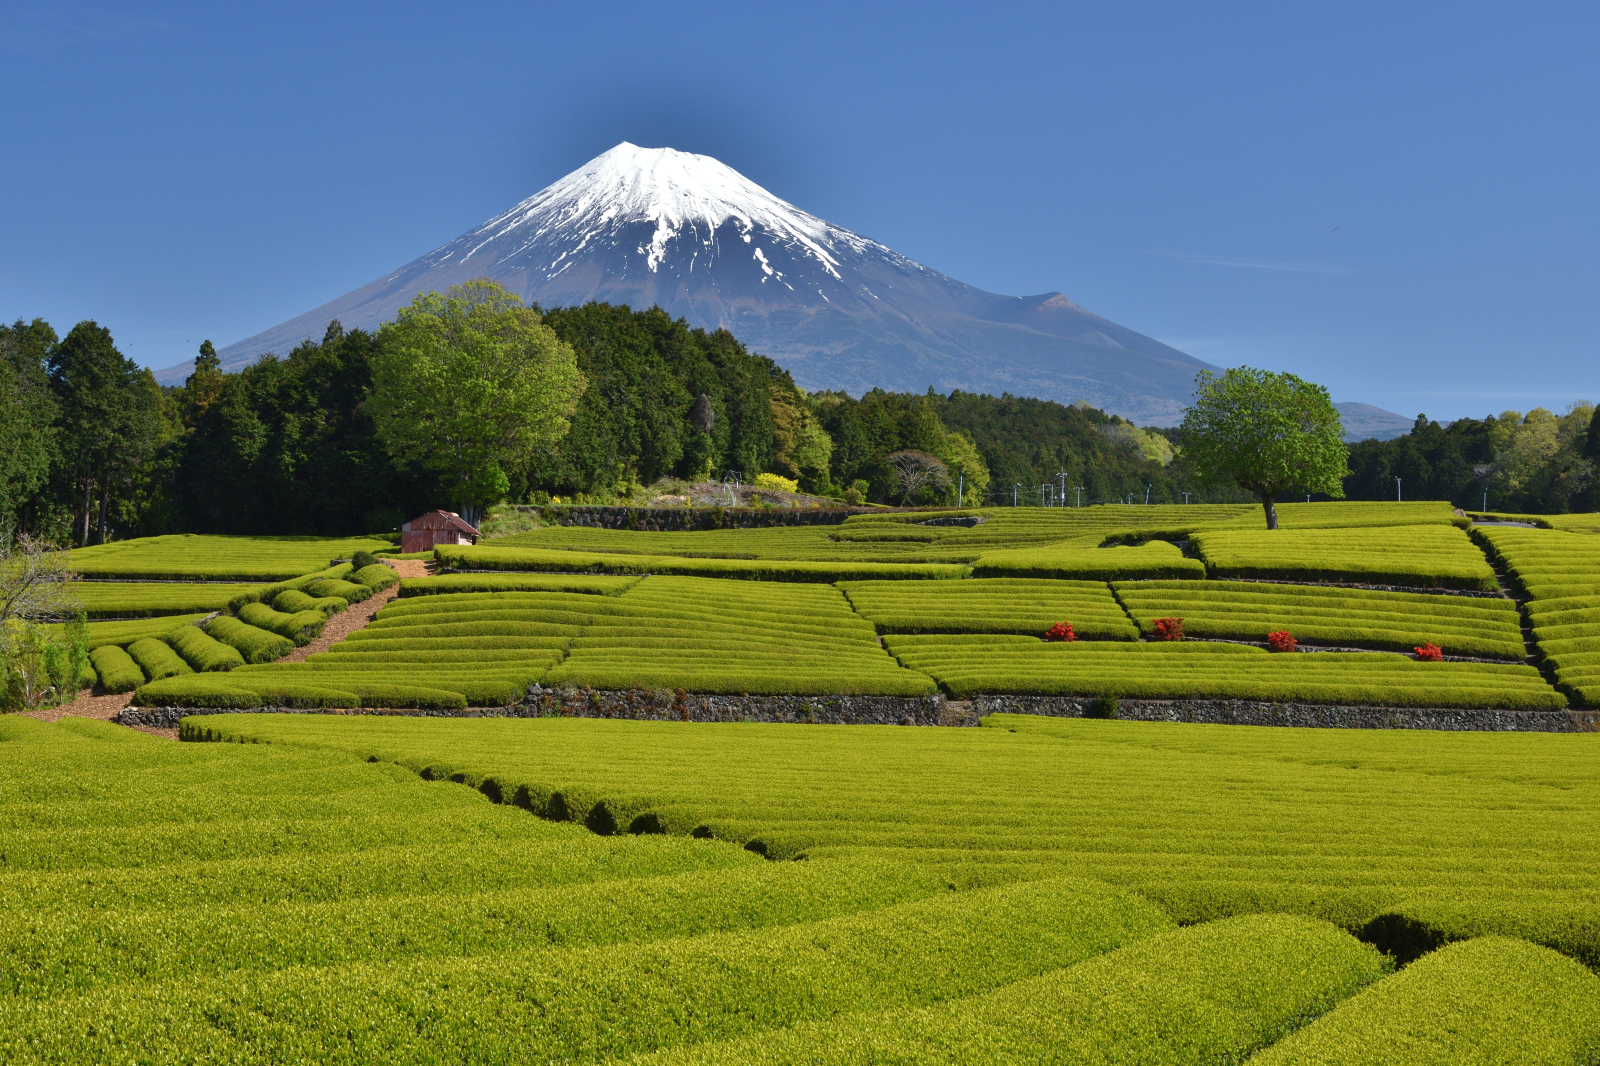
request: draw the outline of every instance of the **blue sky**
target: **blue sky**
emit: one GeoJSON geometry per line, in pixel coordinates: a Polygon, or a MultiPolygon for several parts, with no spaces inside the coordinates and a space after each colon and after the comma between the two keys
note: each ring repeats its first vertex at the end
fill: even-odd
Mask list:
{"type": "Polygon", "coordinates": [[[81,317],[109,325],[126,354],[158,368],[188,358],[203,337],[224,346],[359,286],[449,240],[622,140],[712,154],[793,203],[978,287],[1018,295],[1058,290],[1090,309],[1218,364],[1293,370],[1347,399],[1442,419],[1600,398],[1600,167],[1597,5],[859,4],[89,5],[0,3],[0,112],[8,119],[0,169],[0,317],[46,317],[62,332],[81,317]]]}

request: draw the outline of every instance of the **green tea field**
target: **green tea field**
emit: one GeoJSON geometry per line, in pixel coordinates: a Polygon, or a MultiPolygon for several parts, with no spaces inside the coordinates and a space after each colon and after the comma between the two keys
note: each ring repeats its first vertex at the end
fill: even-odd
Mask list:
{"type": "Polygon", "coordinates": [[[179,741],[88,718],[0,717],[0,1061],[29,1063],[1600,1063],[1600,732],[1600,536],[1570,529],[1475,525],[1440,504],[1286,504],[1278,532],[1259,531],[1259,509],[1221,506],[863,513],[839,524],[671,533],[554,525],[398,564],[387,540],[179,537],[75,551],[98,700],[131,704],[120,720],[178,728],[179,741]],[[1139,709],[1237,707],[1377,715],[1382,724],[1453,721],[1449,729],[1269,728],[1153,720],[1139,709]],[[832,709],[830,721],[943,721],[977,728],[752,721],[767,707],[832,709]],[[1042,714],[956,713],[1029,700],[1042,714]]]}

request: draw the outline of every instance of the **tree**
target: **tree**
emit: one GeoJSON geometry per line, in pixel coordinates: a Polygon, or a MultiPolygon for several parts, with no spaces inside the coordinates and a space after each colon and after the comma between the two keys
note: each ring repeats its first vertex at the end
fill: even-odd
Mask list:
{"type": "Polygon", "coordinates": [[[41,318],[28,325],[19,319],[13,326],[0,325],[0,527],[12,527],[45,486],[49,478],[56,406],[50,393],[43,359],[56,342],[56,335],[41,318]]]}
{"type": "Polygon", "coordinates": [[[923,487],[940,493],[949,486],[948,468],[934,456],[921,450],[909,449],[892,453],[885,458],[895,474],[902,496],[902,506],[908,505],[914,495],[923,487]]]}
{"type": "Polygon", "coordinates": [[[519,298],[488,279],[478,279],[440,294],[420,295],[379,331],[379,349],[372,361],[373,391],[368,403],[379,437],[395,460],[419,462],[441,472],[461,514],[476,525],[484,506],[502,499],[509,489],[508,468],[526,469],[538,450],[560,440],[587,384],[571,346],[560,341],[535,309],[523,307],[519,298]]]}
{"type": "Polygon", "coordinates": [[[25,534],[14,537],[9,530],[0,530],[0,704],[31,707],[50,700],[64,701],[77,695],[77,682],[87,662],[87,630],[71,594],[76,575],[67,566],[66,553],[52,549],[48,543],[25,534]],[[50,637],[43,625],[73,618],[62,637],[50,637]]]}
{"type": "Polygon", "coordinates": [[[957,471],[960,475],[951,487],[965,498],[954,499],[956,506],[983,506],[991,476],[981,453],[968,435],[960,431],[953,431],[946,434],[937,456],[951,470],[957,471]]]}
{"type": "Polygon", "coordinates": [[[1293,484],[1338,498],[1343,497],[1342,479],[1349,474],[1341,422],[1325,388],[1306,382],[1294,375],[1242,367],[1228,370],[1220,379],[1207,371],[1199,372],[1194,403],[1187,409],[1181,429],[1185,462],[1205,479],[1235,484],[1257,496],[1263,506],[1268,530],[1278,528],[1274,502],[1277,496],[1293,484]]]}

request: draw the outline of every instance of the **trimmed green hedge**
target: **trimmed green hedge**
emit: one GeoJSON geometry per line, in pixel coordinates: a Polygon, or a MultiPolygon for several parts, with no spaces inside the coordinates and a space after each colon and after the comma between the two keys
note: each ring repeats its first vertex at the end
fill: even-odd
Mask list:
{"type": "Polygon", "coordinates": [[[558,592],[592,595],[617,596],[638,584],[643,576],[609,576],[562,574],[521,574],[515,573],[493,574],[466,573],[403,579],[398,593],[400,598],[459,593],[558,592]]]}
{"type": "Polygon", "coordinates": [[[578,573],[659,574],[729,578],[762,581],[817,582],[875,579],[959,579],[969,575],[971,568],[960,564],[795,561],[610,554],[554,550],[453,546],[434,549],[440,564],[459,570],[540,571],[578,573]]]}
{"type": "Polygon", "coordinates": [[[328,616],[345,610],[349,604],[343,597],[314,597],[298,589],[289,589],[281,592],[270,602],[277,611],[292,615],[314,610],[328,616]]]}
{"type": "Polygon", "coordinates": [[[1189,540],[1213,577],[1258,578],[1452,588],[1494,591],[1499,588],[1492,568],[1470,538],[1460,530],[1443,524],[1350,529],[1218,530],[1198,532],[1189,540]]]}
{"type": "Polygon", "coordinates": [[[293,614],[284,613],[260,603],[242,605],[238,613],[238,618],[247,624],[276,634],[290,640],[297,645],[306,644],[319,635],[327,620],[327,615],[320,610],[312,609],[293,614]]]}
{"type": "Polygon", "coordinates": [[[234,598],[256,591],[258,586],[243,584],[112,581],[80,581],[73,586],[73,595],[89,619],[152,617],[215,611],[223,608],[234,598]]]}
{"type": "Polygon", "coordinates": [[[375,590],[367,585],[336,578],[317,580],[306,585],[303,590],[314,597],[337,597],[345,599],[349,603],[361,602],[373,595],[375,590]]]}
{"type": "MultiPolygon", "coordinates": [[[[141,687],[135,697],[141,705],[244,709],[265,706],[283,706],[307,708],[406,708],[444,710],[465,708],[468,704],[463,694],[430,687],[387,683],[362,684],[361,691],[299,675],[286,680],[255,674],[219,678],[194,675],[154,682],[141,687]]],[[[507,686],[487,686],[499,691],[507,686]]]]}
{"type": "Polygon", "coordinates": [[[259,602],[272,603],[283,591],[294,590],[305,591],[309,585],[322,581],[343,578],[353,570],[348,562],[336,564],[324,570],[259,588],[236,597],[229,601],[228,610],[235,612],[244,604],[250,602],[259,602]]]}
{"type": "Polygon", "coordinates": [[[1491,936],[1444,946],[1363,991],[1251,1059],[1262,1066],[1300,1064],[1454,1066],[1465,1063],[1570,1064],[1580,1066],[1600,1060],[1600,977],[1555,951],[1517,940],[1491,936]]]}
{"type": "Polygon", "coordinates": [[[872,621],[880,632],[929,633],[1009,633],[1043,635],[1057,622],[1070,622],[1079,638],[1136,640],[1138,632],[1104,582],[993,578],[982,578],[959,582],[847,582],[838,584],[858,614],[872,621]]]}
{"type": "Polygon", "coordinates": [[[226,616],[220,616],[205,625],[207,634],[219,641],[236,649],[247,663],[264,663],[280,658],[294,648],[294,642],[285,637],[226,616]]]}
{"type": "Polygon", "coordinates": [[[374,563],[352,573],[349,578],[351,582],[363,584],[376,591],[380,591],[393,585],[400,581],[400,577],[394,569],[382,563],[374,563]]]}
{"type": "Polygon", "coordinates": [[[1054,545],[991,552],[980,557],[973,566],[973,577],[1027,577],[1043,579],[1090,579],[1107,581],[1120,579],[1205,577],[1205,566],[1197,560],[1186,558],[1176,546],[1165,541],[1153,540],[1137,546],[1094,547],[1077,540],[1054,545]]]}
{"type": "Polygon", "coordinates": [[[199,673],[229,671],[244,664],[244,658],[237,649],[212,637],[197,626],[189,625],[180,627],[164,635],[164,639],[195,671],[199,673]]]}
{"type": "Polygon", "coordinates": [[[150,680],[158,680],[168,677],[191,674],[195,671],[166,643],[153,637],[146,637],[132,643],[126,649],[130,657],[139,665],[150,680]]]}
{"type": "Polygon", "coordinates": [[[1564,709],[1568,701],[1529,666],[1469,663],[1422,663],[1405,656],[1376,652],[1274,654],[1260,648],[1240,644],[1080,642],[1052,645],[1029,637],[885,636],[887,648],[907,667],[933,676],[947,693],[958,698],[979,694],[1090,696],[1154,699],[1230,699],[1360,705],[1523,710],[1564,709]]]}
{"type": "Polygon", "coordinates": [[[120,693],[132,691],[145,682],[145,676],[139,665],[121,648],[114,645],[107,645],[90,651],[90,661],[98,677],[101,688],[108,693],[120,693]]]}

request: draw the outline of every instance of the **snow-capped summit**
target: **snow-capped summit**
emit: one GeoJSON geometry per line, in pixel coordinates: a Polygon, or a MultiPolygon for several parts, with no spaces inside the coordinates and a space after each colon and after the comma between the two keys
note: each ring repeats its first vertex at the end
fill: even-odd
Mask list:
{"type": "MultiPolygon", "coordinates": [[[[373,328],[420,292],[439,290],[484,275],[546,308],[597,300],[664,309],[702,328],[726,327],[752,349],[776,359],[803,387],[916,391],[959,389],[1073,401],[1080,399],[1146,423],[1173,424],[1191,391],[1196,371],[1209,365],[1098,316],[1055,293],[1017,299],[977,290],[789,204],[716,159],[666,148],[643,148],[623,142],[514,207],[386,277],[220,352],[226,369],[244,365],[266,351],[286,352],[305,337],[318,337],[333,317],[348,327],[373,328]]],[[[188,365],[159,374],[162,381],[181,380],[188,365]]]]}

